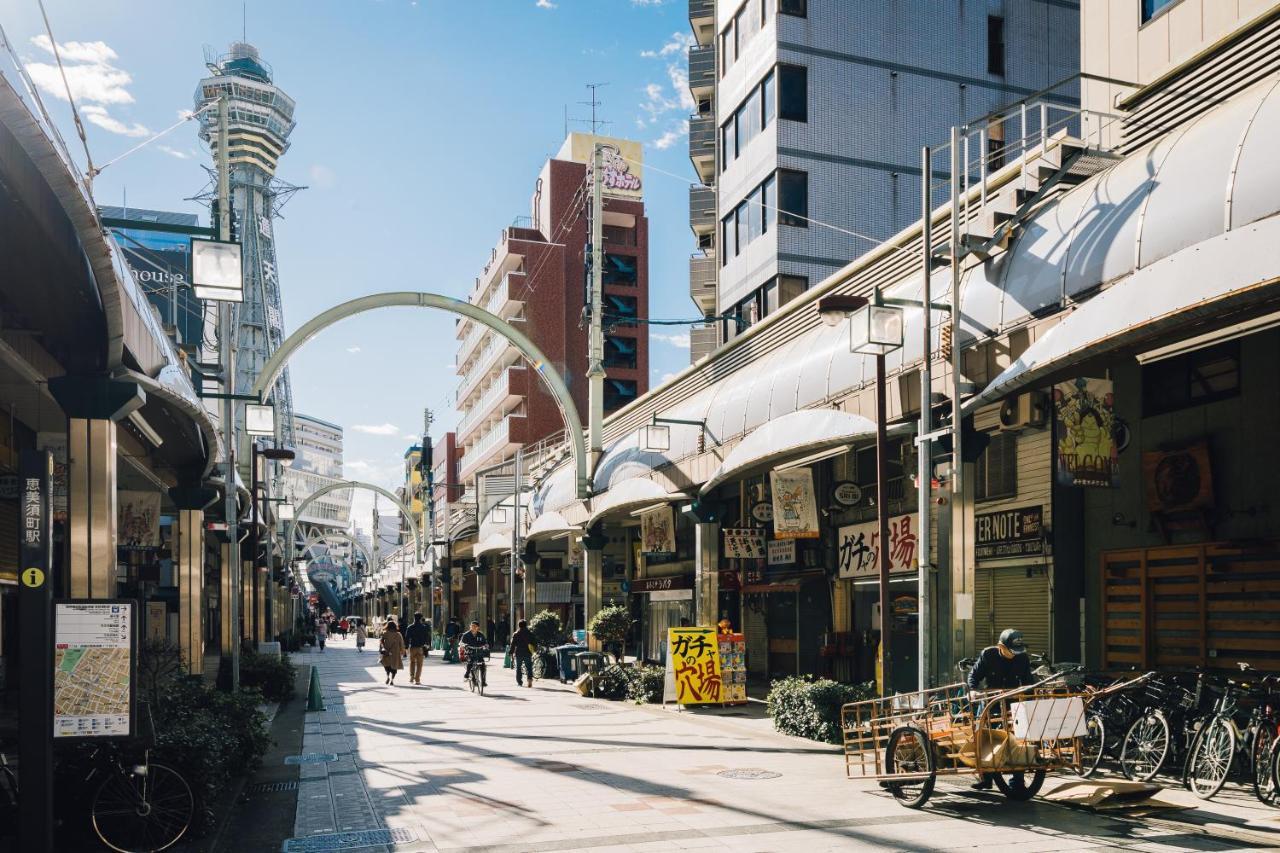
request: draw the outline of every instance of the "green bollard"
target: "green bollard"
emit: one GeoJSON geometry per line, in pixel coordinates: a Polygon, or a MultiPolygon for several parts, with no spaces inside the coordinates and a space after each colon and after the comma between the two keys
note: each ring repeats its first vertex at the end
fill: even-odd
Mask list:
{"type": "Polygon", "coordinates": [[[311,667],[308,693],[308,697],[307,712],[324,711],[325,707],[322,697],[317,667],[311,667]]]}

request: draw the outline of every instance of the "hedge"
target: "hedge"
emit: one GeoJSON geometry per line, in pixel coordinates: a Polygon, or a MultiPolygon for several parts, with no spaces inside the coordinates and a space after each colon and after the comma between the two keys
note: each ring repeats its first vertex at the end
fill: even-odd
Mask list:
{"type": "Polygon", "coordinates": [[[814,680],[811,676],[801,677],[789,677],[773,681],[767,699],[767,709],[777,731],[813,740],[834,743],[842,742],[840,718],[841,708],[844,704],[870,698],[874,695],[874,684],[849,685],[826,679],[814,680]]]}

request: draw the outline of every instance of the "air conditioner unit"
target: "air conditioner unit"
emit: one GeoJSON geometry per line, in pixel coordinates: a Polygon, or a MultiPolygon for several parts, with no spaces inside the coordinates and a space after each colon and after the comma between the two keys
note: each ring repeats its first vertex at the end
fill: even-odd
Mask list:
{"type": "Polygon", "coordinates": [[[1043,392],[1033,391],[1016,395],[1005,400],[1000,408],[1000,425],[1002,430],[1014,431],[1029,427],[1036,428],[1044,427],[1048,420],[1048,398],[1043,392]]]}

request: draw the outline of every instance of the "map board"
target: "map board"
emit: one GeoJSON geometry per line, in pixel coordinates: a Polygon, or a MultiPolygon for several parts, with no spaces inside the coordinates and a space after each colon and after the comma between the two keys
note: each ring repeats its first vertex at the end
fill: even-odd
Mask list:
{"type": "Polygon", "coordinates": [[[54,706],[53,738],[122,737],[132,735],[137,618],[135,602],[118,600],[66,600],[55,602],[54,706]]]}

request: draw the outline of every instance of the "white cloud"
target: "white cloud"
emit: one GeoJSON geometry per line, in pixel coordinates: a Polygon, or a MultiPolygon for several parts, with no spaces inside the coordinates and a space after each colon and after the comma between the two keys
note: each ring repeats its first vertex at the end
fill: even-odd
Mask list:
{"type": "Polygon", "coordinates": [[[145,126],[139,123],[128,124],[112,117],[104,107],[94,104],[86,104],[81,107],[81,112],[87,121],[112,133],[132,137],[144,137],[150,135],[151,131],[145,126]]]}
{"type": "Polygon", "coordinates": [[[538,0],[535,4],[537,8],[550,10],[557,8],[557,4],[552,2],[549,0],[538,0]]]}
{"type": "MultiPolygon", "coordinates": [[[[63,101],[67,100],[67,86],[77,103],[105,104],[126,104],[135,102],[127,87],[133,82],[130,74],[112,64],[118,55],[103,42],[69,42],[58,46],[67,80],[65,87],[56,63],[34,62],[26,63],[26,68],[38,89],[63,101]]],[[[37,47],[52,55],[52,44],[46,36],[36,36],[30,40],[37,47]]]]}
{"type": "MultiPolygon", "coordinates": [[[[93,42],[68,42],[58,44],[58,51],[64,63],[68,61],[106,64],[118,58],[117,53],[101,40],[93,42]]],[[[31,43],[48,53],[53,54],[53,44],[47,35],[42,34],[32,38],[31,43]]]]}
{"type": "Polygon", "coordinates": [[[191,155],[186,152],[164,145],[160,144],[156,146],[158,150],[178,159],[189,159],[191,155]]]}
{"type": "Polygon", "coordinates": [[[633,6],[654,7],[664,5],[668,0],[631,0],[633,6]]]}
{"type": "Polygon", "coordinates": [[[688,48],[696,44],[696,40],[691,33],[674,32],[668,40],[657,50],[649,50],[641,51],[640,56],[647,58],[653,58],[668,57],[674,54],[683,56],[688,48]]]}
{"type": "MultiPolygon", "coordinates": [[[[667,114],[675,111],[690,113],[698,107],[689,89],[688,72],[683,60],[687,48],[695,43],[692,35],[675,32],[659,49],[642,51],[641,57],[667,60],[666,69],[667,83],[651,82],[643,88],[644,98],[639,107],[643,115],[636,120],[641,127],[655,125],[667,114]]],[[[686,125],[672,126],[653,144],[662,150],[673,145],[687,129],[686,125]]]]}
{"type": "Polygon", "coordinates": [[[337,177],[335,171],[331,168],[322,164],[312,164],[309,169],[309,177],[311,185],[318,189],[330,189],[337,185],[337,177]]]}
{"type": "Polygon", "coordinates": [[[677,374],[670,372],[666,372],[661,378],[659,384],[664,384],[674,378],[677,374]]]}
{"type": "Polygon", "coordinates": [[[357,345],[346,348],[346,352],[353,354],[361,352],[361,347],[357,345]]]}
{"type": "Polygon", "coordinates": [[[352,431],[371,435],[382,436],[393,436],[401,433],[401,430],[395,425],[388,422],[380,425],[376,425],[358,424],[351,427],[352,431]]]}
{"type": "Polygon", "coordinates": [[[683,120],[676,126],[668,130],[650,144],[660,150],[665,150],[671,147],[688,134],[688,120],[683,120]]]}
{"type": "Polygon", "coordinates": [[[679,348],[688,348],[690,345],[690,336],[689,332],[664,333],[650,330],[650,336],[651,340],[655,340],[679,348]]]}

